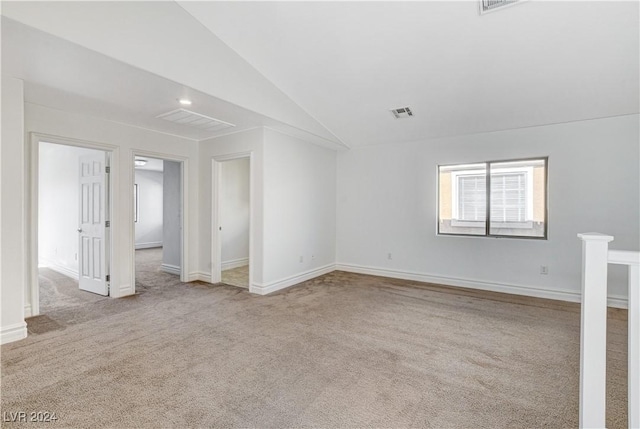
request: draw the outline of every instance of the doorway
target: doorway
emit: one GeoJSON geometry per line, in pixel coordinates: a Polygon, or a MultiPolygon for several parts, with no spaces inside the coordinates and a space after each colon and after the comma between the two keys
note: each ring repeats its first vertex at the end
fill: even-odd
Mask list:
{"type": "Polygon", "coordinates": [[[32,200],[35,229],[33,233],[32,250],[34,266],[26,313],[32,316],[64,311],[73,307],[100,300],[109,295],[110,229],[110,164],[111,152],[86,145],[36,139],[32,146],[34,163],[32,182],[32,200]]]}
{"type": "Polygon", "coordinates": [[[133,215],[135,243],[135,266],[136,292],[140,293],[150,288],[156,289],[180,282],[183,269],[183,209],[182,162],[155,157],[136,155],[134,161],[133,215]]]}
{"type": "Polygon", "coordinates": [[[248,289],[251,283],[251,191],[251,159],[250,154],[242,154],[230,157],[214,159],[214,234],[212,254],[214,258],[212,278],[213,282],[219,282],[229,285],[248,289]]]}

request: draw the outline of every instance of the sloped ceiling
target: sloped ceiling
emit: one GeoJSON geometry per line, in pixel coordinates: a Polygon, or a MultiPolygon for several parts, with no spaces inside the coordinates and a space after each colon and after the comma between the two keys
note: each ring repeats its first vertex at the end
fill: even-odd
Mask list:
{"type": "Polygon", "coordinates": [[[639,109],[639,33],[638,2],[570,2],[530,1],[480,16],[477,1],[458,2],[178,2],[181,6],[343,141],[351,145],[362,145],[421,140],[436,137],[477,133],[637,113],[639,109]],[[389,109],[410,105],[415,115],[412,119],[394,120],[389,109]]]}
{"type": "MultiPolygon", "coordinates": [[[[139,81],[143,71],[170,81],[196,94],[215,97],[218,101],[232,105],[266,119],[269,126],[315,143],[334,148],[345,148],[344,144],[273,84],[174,2],[119,2],[101,1],[75,2],[2,2],[2,14],[5,18],[41,31],[134,68],[138,71],[124,72],[110,80],[123,82],[122,91],[127,88],[127,81],[139,81]]],[[[79,93],[81,85],[72,81],[79,73],[72,73],[58,81],[48,80],[48,89],[66,91],[70,85],[79,93]]],[[[101,90],[87,87],[87,93],[95,95],[101,90]]],[[[84,66],[89,55],[83,52],[80,62],[84,66]]],[[[120,65],[110,64],[112,69],[125,70],[120,65]]],[[[90,79],[80,75],[80,81],[89,83],[90,79]]],[[[66,47],[67,51],[77,53],[77,49],[66,47]]],[[[149,101],[137,100],[141,106],[149,101]]],[[[86,97],[80,103],[90,104],[86,97]]]]}
{"type": "MultiPolygon", "coordinates": [[[[426,140],[436,137],[477,133],[637,113],[639,109],[639,37],[638,2],[571,2],[527,1],[501,11],[479,16],[477,2],[108,2],[2,2],[3,16],[135,68],[131,75],[115,63],[102,70],[119,70],[110,87],[86,89],[94,80],[39,75],[41,81],[29,86],[32,97],[65,100],[67,105],[78,104],[104,114],[118,115],[125,97],[113,93],[145,80],[142,71],[171,82],[167,85],[157,80],[143,91],[129,91],[140,96],[138,115],[149,114],[163,101],[153,87],[161,87],[166,94],[189,90],[212,109],[227,109],[235,114],[247,113],[244,127],[267,125],[330,148],[426,140]],[[411,105],[414,118],[395,120],[388,110],[411,105]],[[60,91],[91,95],[91,100],[72,100],[60,91]],[[132,83],[119,86],[119,80],[132,83]]],[[[129,119],[144,122],[143,116],[127,115],[129,119]]],[[[225,120],[223,110],[218,110],[215,116],[225,120]]],[[[85,66],[90,55],[82,55],[85,66]]]]}

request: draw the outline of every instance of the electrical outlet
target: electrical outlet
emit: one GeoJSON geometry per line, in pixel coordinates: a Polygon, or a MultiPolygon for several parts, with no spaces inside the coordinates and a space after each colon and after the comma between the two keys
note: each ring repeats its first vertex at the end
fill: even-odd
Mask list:
{"type": "Polygon", "coordinates": [[[299,261],[301,263],[305,262],[304,261],[304,260],[303,256],[300,256],[299,261]]]}
{"type": "Polygon", "coordinates": [[[311,255],[311,260],[315,260],[315,255],[311,255]]]}
{"type": "Polygon", "coordinates": [[[548,266],[544,265],[541,265],[540,268],[540,274],[543,275],[548,275],[548,266]]]}
{"type": "Polygon", "coordinates": [[[390,253],[388,253],[388,260],[392,260],[392,254],[390,253]]]}

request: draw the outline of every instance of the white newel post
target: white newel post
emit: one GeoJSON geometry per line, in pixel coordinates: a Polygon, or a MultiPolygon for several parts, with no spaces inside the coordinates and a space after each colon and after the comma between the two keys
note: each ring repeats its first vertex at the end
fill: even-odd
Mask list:
{"type": "Polygon", "coordinates": [[[582,289],[581,322],[580,387],[580,428],[605,428],[606,366],[607,292],[608,244],[614,237],[595,233],[586,233],[577,235],[582,241],[582,289]]]}
{"type": "Polygon", "coordinates": [[[640,428],[640,265],[629,265],[628,316],[628,414],[629,428],[640,428]]]}

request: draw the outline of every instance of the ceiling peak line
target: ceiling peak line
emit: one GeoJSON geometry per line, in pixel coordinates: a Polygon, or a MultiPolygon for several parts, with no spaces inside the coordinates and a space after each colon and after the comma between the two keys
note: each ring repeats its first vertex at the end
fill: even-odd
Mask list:
{"type": "MultiPolygon", "coordinates": [[[[230,50],[233,52],[267,81],[271,83],[276,89],[297,106],[333,136],[337,140],[333,143],[337,143],[348,149],[351,147],[340,138],[327,126],[298,102],[291,97],[288,93],[284,91],[270,79],[266,77],[264,73],[257,68],[235,49],[231,47],[228,43],[221,38],[212,30],[195,16],[181,4],[181,2],[176,0],[177,4],[203,28],[205,29],[215,37],[230,50]]],[[[285,123],[287,125],[308,133],[329,142],[331,142],[329,139],[299,128],[290,124],[285,123]]],[[[283,121],[272,118],[271,119],[283,123],[283,121]]],[[[244,108],[246,107],[238,106],[244,108]]]]}

